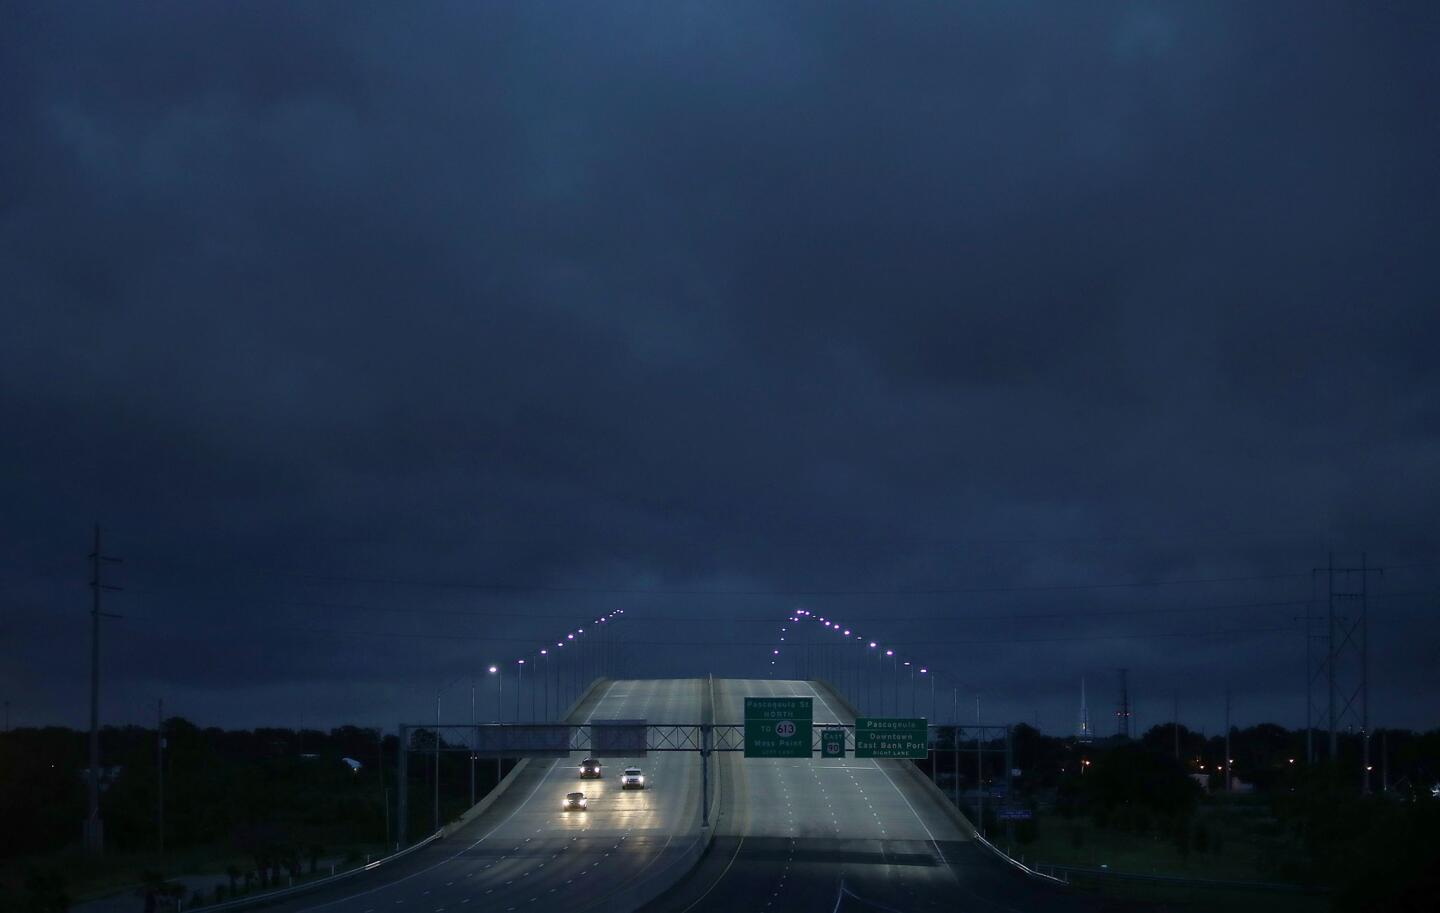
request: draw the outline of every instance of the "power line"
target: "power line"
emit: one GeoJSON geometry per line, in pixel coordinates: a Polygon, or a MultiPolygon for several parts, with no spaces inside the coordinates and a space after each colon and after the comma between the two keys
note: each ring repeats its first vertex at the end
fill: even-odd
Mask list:
{"type": "MultiPolygon", "coordinates": [[[[886,647],[918,647],[948,645],[1006,644],[1117,640],[1136,640],[1177,637],[1215,637],[1284,632],[1293,633],[1294,627],[1271,627],[1213,631],[1187,631],[1032,638],[997,638],[976,640],[933,638],[917,641],[886,641],[886,647]]],[[[286,625],[254,625],[250,626],[235,626],[229,629],[280,634],[307,633],[328,636],[344,636],[496,643],[536,644],[542,638],[503,638],[481,635],[403,631],[371,631],[348,628],[328,628],[286,625]]],[[[633,640],[626,638],[626,644],[636,646],[769,647],[773,641],[726,641],[719,643],[714,640],[633,640]]],[[[130,620],[159,624],[171,624],[169,620],[128,616],[130,620]]],[[[834,646],[846,645],[849,641],[835,641],[834,646]]]]}
{"type": "MultiPolygon", "coordinates": [[[[1308,605],[1310,600],[1283,600],[1277,601],[1213,604],[1158,608],[1093,610],[1085,609],[1038,612],[975,614],[967,612],[900,616],[891,614],[871,615],[846,615],[853,622],[937,622],[961,618],[969,620],[1043,619],[1143,615],[1291,607],[1308,605]]],[[[575,618],[575,613],[504,612],[324,601],[259,599],[238,595],[206,594],[171,594],[155,590],[130,588],[131,594],[157,596],[165,599],[234,602],[255,606],[334,609],[361,612],[381,612],[408,615],[432,615],[485,618],[575,618]]],[[[774,615],[727,615],[722,616],[725,622],[767,624],[774,622],[774,615]]],[[[697,617],[692,613],[672,613],[646,611],[646,619],[692,621],[697,617]]],[[[1407,596],[1440,596],[1440,592],[1418,592],[1407,594],[1388,594],[1392,598],[1407,596]]]]}

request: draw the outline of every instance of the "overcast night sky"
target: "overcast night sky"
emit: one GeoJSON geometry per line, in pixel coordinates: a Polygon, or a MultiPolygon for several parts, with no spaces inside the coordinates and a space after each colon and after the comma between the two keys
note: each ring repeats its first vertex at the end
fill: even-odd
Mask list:
{"type": "Polygon", "coordinates": [[[20,3],[2,0],[0,24],[0,687],[14,725],[83,724],[88,709],[88,537],[98,521],[115,556],[104,638],[105,722],[151,720],[155,699],[205,725],[380,724],[430,716],[437,686],[523,655],[599,613],[622,607],[636,674],[765,676],[785,613],[804,605],[939,669],[967,713],[1073,731],[1083,676],[1099,731],[1110,731],[1118,668],[1128,668],[1140,729],[1167,720],[1175,694],[1187,724],[1217,730],[1228,683],[1238,724],[1303,722],[1307,601],[1326,592],[1310,571],[1328,558],[1387,567],[1371,580],[1372,722],[1434,728],[1440,680],[1440,5],[1317,3],[20,3]]]}

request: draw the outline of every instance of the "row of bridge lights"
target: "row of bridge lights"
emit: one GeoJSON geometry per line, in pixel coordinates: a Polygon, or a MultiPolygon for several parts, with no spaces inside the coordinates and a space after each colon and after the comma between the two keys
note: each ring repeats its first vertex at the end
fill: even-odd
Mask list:
{"type": "MultiPolygon", "coordinates": [[[[566,634],[564,639],[556,641],[555,648],[562,648],[569,642],[573,642],[577,635],[584,635],[586,630],[582,627],[566,634]]],[[[619,609],[595,619],[594,624],[598,625],[615,618],[617,616],[624,613],[624,609],[619,609]]],[[[531,655],[530,659],[536,659],[550,655],[550,648],[544,647],[538,650],[538,654],[531,655]]],[[[515,660],[517,666],[523,667],[527,662],[527,658],[519,658],[515,660]]],[[[499,666],[491,665],[488,669],[488,673],[495,674],[499,672],[499,666]]]]}
{"type": "MultiPolygon", "coordinates": [[[[853,632],[839,623],[817,615],[805,609],[796,609],[789,619],[790,624],[797,624],[803,619],[818,621],[828,628],[847,638],[851,637],[853,632]]],[[[772,658],[780,656],[780,648],[772,649],[772,656],[771,665],[775,666],[779,660],[772,658]]],[[[920,675],[929,675],[929,667],[919,666],[918,671],[920,675]]],[[[789,627],[782,626],[779,640],[783,642],[789,627]]],[[[868,641],[868,648],[878,650],[881,646],[875,641],[868,641]]],[[[883,655],[887,657],[895,657],[895,650],[886,648],[883,655]]],[[[855,640],[865,644],[865,637],[854,633],[855,640]]],[[[912,666],[912,662],[908,660],[901,660],[902,664],[907,667],[912,666]]]]}

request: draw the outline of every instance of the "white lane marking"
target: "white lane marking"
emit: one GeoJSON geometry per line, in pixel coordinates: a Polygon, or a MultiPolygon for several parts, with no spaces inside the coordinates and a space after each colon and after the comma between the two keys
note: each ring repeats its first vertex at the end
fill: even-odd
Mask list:
{"type": "MultiPolygon", "coordinates": [[[[551,770],[541,777],[529,795],[502,821],[484,835],[471,844],[459,850],[451,856],[410,874],[370,889],[297,911],[303,913],[350,901],[394,886],[431,871],[456,859],[478,846],[504,826],[523,808],[527,806],[539,790],[559,768],[559,763],[552,765],[551,770]]],[[[589,723],[596,709],[604,703],[616,683],[612,681],[588,713],[585,722],[589,723]]]]}
{"type": "MultiPolygon", "coordinates": [[[[901,799],[929,838],[939,857],[953,876],[953,870],[949,869],[949,863],[933,834],[913,806],[895,784],[883,767],[876,763],[874,769],[878,769],[895,792],[901,799]]],[[[806,685],[814,696],[823,704],[834,717],[834,711],[813,686],[807,680],[806,685]]],[[[834,718],[838,721],[838,715],[834,718]]]]}

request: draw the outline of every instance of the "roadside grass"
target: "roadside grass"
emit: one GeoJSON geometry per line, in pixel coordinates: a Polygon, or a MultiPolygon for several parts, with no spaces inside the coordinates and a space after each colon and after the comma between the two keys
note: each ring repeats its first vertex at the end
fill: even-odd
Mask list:
{"type": "Polygon", "coordinates": [[[1281,873],[1297,870],[1303,853],[1279,828],[1263,803],[1217,801],[1204,803],[1196,812],[1187,851],[1182,851],[1174,835],[1154,828],[1145,833],[1100,827],[1082,816],[1068,819],[1046,811],[1037,815],[1038,833],[1030,844],[1009,843],[1014,854],[1042,864],[1088,866],[1138,874],[1253,882],[1286,883],[1294,880],[1281,873]]]}
{"type": "MultiPolygon", "coordinates": [[[[32,871],[58,872],[63,878],[66,893],[73,905],[139,888],[143,871],[159,872],[167,878],[190,876],[215,876],[217,880],[225,880],[227,868],[232,865],[244,872],[254,869],[254,859],[225,846],[192,848],[166,853],[109,853],[100,857],[93,857],[77,848],[42,856],[18,857],[0,861],[0,896],[23,897],[27,876],[32,871]]],[[[380,844],[364,844],[348,847],[328,848],[326,858],[354,856],[363,861],[365,854],[382,855],[380,844]]],[[[327,865],[317,870],[317,876],[330,874],[327,865]]],[[[305,879],[310,878],[308,860],[305,865],[305,879]]]]}
{"type": "Polygon", "coordinates": [[[1201,887],[1190,885],[1175,885],[1100,879],[1077,878],[1071,880],[1078,890],[1096,893],[1115,900],[1134,904],[1152,913],[1171,911],[1223,910],[1227,913],[1325,913],[1331,909],[1331,897],[1324,895],[1289,893],[1249,889],[1201,887]]]}

